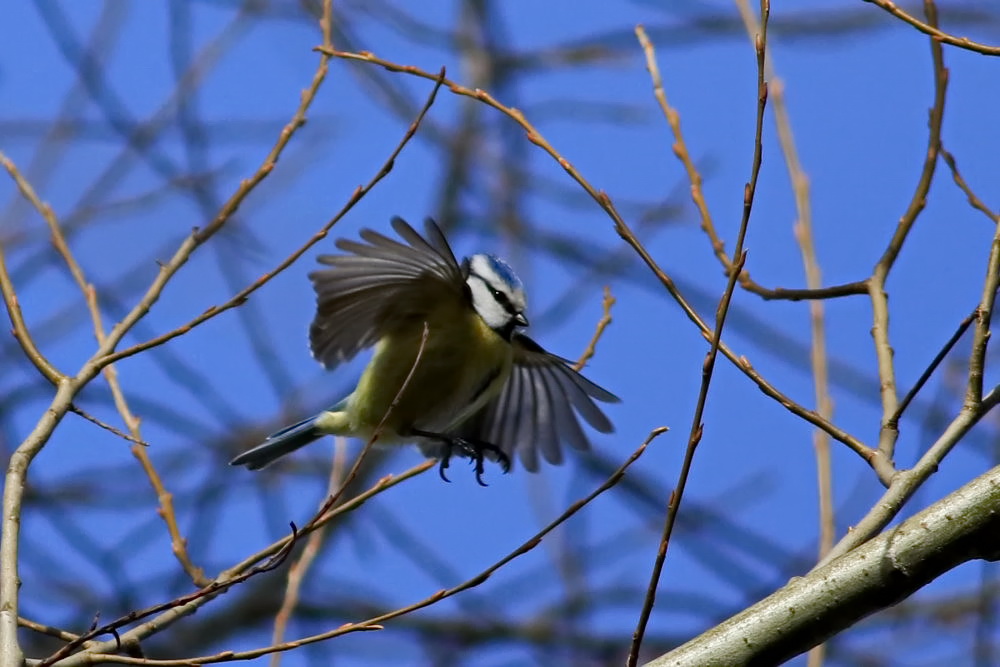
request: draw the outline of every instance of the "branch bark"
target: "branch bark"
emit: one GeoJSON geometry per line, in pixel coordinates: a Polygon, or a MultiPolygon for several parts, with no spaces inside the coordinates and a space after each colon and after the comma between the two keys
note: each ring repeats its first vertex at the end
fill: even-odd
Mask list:
{"type": "Polygon", "coordinates": [[[1000,550],[1000,467],[995,468],[887,532],[826,565],[792,581],[768,597],[676,649],[648,663],[646,667],[779,664],[810,649],[871,614],[898,603],[945,572],[973,559],[997,560],[1000,550]]]}

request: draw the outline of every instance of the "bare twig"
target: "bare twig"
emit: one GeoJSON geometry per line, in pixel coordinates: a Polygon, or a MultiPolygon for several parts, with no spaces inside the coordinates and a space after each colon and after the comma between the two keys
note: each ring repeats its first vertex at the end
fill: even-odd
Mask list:
{"type": "MultiPolygon", "coordinates": [[[[111,364],[101,369],[111,392],[115,406],[131,434],[127,438],[134,443],[131,451],[140,462],[151,482],[160,506],[160,514],[167,526],[171,538],[172,550],[177,559],[196,585],[203,586],[209,583],[203,571],[192,562],[186,547],[186,541],[181,534],[173,507],[172,498],[155,469],[146,449],[147,445],[140,435],[140,419],[132,413],[118,378],[117,369],[111,364]]],[[[99,346],[104,344],[107,338],[95,288],[88,281],[82,268],[69,247],[58,219],[49,206],[39,203],[34,197],[33,202],[42,214],[49,229],[52,244],[63,259],[74,281],[81,291],[90,314],[95,337],[99,346]]],[[[70,410],[116,433],[120,432],[88,415],[74,406],[70,406],[70,410]]]]}
{"type": "MultiPolygon", "coordinates": [[[[44,377],[52,383],[57,384],[66,378],[38,349],[29,331],[20,308],[16,290],[7,269],[3,245],[0,243],[0,290],[13,330],[13,334],[25,355],[44,377]]],[[[4,153],[0,152],[0,161],[18,187],[22,194],[44,217],[51,213],[51,208],[40,200],[29,182],[25,179],[16,166],[4,153]]]]}
{"type": "MultiPolygon", "coordinates": [[[[201,568],[194,564],[187,549],[186,541],[181,532],[173,505],[173,495],[167,489],[151,460],[140,432],[140,419],[133,414],[120,383],[116,367],[110,364],[101,369],[111,392],[115,406],[131,434],[129,439],[134,443],[131,452],[139,462],[150,481],[159,503],[159,514],[166,524],[171,540],[172,551],[180,564],[196,586],[205,586],[210,582],[201,568]]],[[[107,338],[95,287],[87,281],[84,272],[69,247],[59,223],[54,214],[46,217],[54,247],[64,260],[74,280],[82,292],[90,314],[95,337],[99,346],[104,344],[107,338]]],[[[81,414],[79,410],[70,407],[72,411],[81,414]]]]}
{"type": "Polygon", "coordinates": [[[602,302],[603,315],[596,325],[595,331],[590,341],[584,351],[574,365],[575,370],[582,370],[584,367],[595,354],[597,344],[605,331],[612,321],[611,309],[617,301],[612,294],[609,286],[605,286],[602,302]]]}
{"type": "Polygon", "coordinates": [[[864,0],[875,5],[912,26],[918,30],[932,37],[932,41],[947,44],[990,56],[1000,56],[1000,46],[992,46],[976,42],[964,37],[958,37],[942,31],[937,26],[937,21],[929,19],[926,23],[909,14],[891,0],[864,0]]]}
{"type": "MultiPolygon", "coordinates": [[[[797,218],[793,226],[794,235],[799,244],[808,290],[820,290],[822,285],[822,275],[813,237],[809,179],[801,164],[795,142],[784,94],[784,82],[776,76],[771,49],[765,44],[765,67],[775,125],[788,173],[796,207],[797,218]]],[[[818,558],[822,558],[833,546],[836,527],[834,514],[832,469],[829,434],[820,429],[815,429],[812,433],[816,459],[819,535],[818,558]]],[[[820,300],[809,300],[811,339],[810,355],[817,412],[828,420],[833,420],[833,406],[829,391],[828,359],[826,347],[824,303],[820,300]]],[[[758,19],[752,11],[747,0],[735,0],[749,37],[753,39],[760,29],[758,19]]],[[[809,667],[821,667],[825,658],[825,644],[820,644],[809,651],[809,667]]]]}
{"type": "MultiPolygon", "coordinates": [[[[633,667],[637,664],[648,621],[652,611],[673,529],[676,523],[696,449],[700,442],[704,431],[703,417],[726,318],[738,278],[748,257],[744,245],[762,160],[762,143],[763,121],[769,88],[765,79],[765,51],[767,40],[767,24],[769,13],[769,0],[760,0],[761,30],[756,36],[754,45],[757,63],[757,83],[758,93],[752,163],[750,176],[744,190],[743,212],[731,261],[732,266],[726,288],[717,307],[715,328],[712,335],[710,348],[703,363],[702,380],[689,434],[685,455],[675,489],[671,492],[660,542],[627,660],[628,667],[633,667]]],[[[653,48],[642,26],[637,26],[636,33],[647,54],[654,54],[653,48]]]]}
{"type": "Polygon", "coordinates": [[[73,404],[70,406],[69,411],[102,428],[121,438],[133,443],[147,447],[150,443],[124,432],[117,428],[101,420],[73,404]]]}
{"type": "Polygon", "coordinates": [[[78,639],[79,635],[51,626],[33,621],[23,617],[19,617],[18,622],[19,626],[26,628],[38,633],[53,637],[62,641],[70,642],[78,639]]]}
{"type": "MultiPolygon", "coordinates": [[[[689,152],[681,127],[679,112],[669,104],[659,68],[652,50],[643,42],[647,67],[650,73],[656,98],[674,137],[673,151],[685,168],[690,185],[692,199],[699,213],[701,227],[708,237],[714,253],[728,274],[734,270],[733,260],[726,253],[724,243],[718,234],[702,189],[702,178],[689,152]]],[[[818,285],[809,285],[807,289],[767,288],[752,279],[749,272],[744,269],[739,272],[739,282],[743,288],[766,299],[801,300],[818,300],[866,293],[867,289],[864,281],[823,288],[818,285]]],[[[749,30],[750,25],[747,21],[749,10],[745,0],[737,2],[749,30]]]]}
{"type": "MultiPolygon", "coordinates": [[[[289,122],[282,129],[277,140],[257,170],[248,178],[243,180],[238,188],[222,206],[213,220],[203,228],[195,228],[176,250],[171,258],[160,266],[159,273],[138,303],[112,330],[105,345],[101,347],[97,361],[97,370],[128,355],[112,354],[124,335],[141,319],[157,301],[166,285],[177,271],[185,264],[194,252],[221,229],[255,188],[273,171],[278,160],[296,131],[305,124],[307,113],[327,74],[329,57],[321,53],[320,62],[309,86],[302,94],[299,105],[289,122]]],[[[134,345],[132,354],[139,351],[134,345]]]]}
{"type": "Polygon", "coordinates": [[[420,343],[412,364],[407,374],[382,418],[356,459],[347,475],[343,478],[338,489],[331,494],[316,513],[311,521],[306,524],[305,529],[310,530],[333,508],[359,473],[363,462],[372,448],[380,438],[389,419],[399,403],[423,358],[429,333],[428,323],[424,322],[420,343]]]}
{"type": "MultiPolygon", "coordinates": [[[[386,475],[378,480],[367,490],[354,497],[326,509],[324,513],[315,516],[299,530],[299,535],[304,536],[325,525],[335,518],[355,510],[373,497],[407,480],[423,473],[436,465],[436,461],[429,459],[401,473],[386,475]]],[[[241,572],[263,559],[268,558],[285,547],[292,538],[289,534],[257,552],[245,558],[227,571],[231,572],[241,572]]]]}
{"type": "MultiPolygon", "coordinates": [[[[893,356],[889,333],[888,295],[885,290],[886,280],[909,233],[925,205],[937,162],[948,80],[948,71],[944,65],[941,43],[931,38],[930,43],[932,55],[935,93],[929,116],[929,131],[927,151],[920,177],[907,209],[902,216],[886,249],[876,265],[868,284],[873,313],[873,323],[872,332],[877,360],[883,413],[878,449],[888,461],[893,459],[898,432],[890,420],[899,407],[893,356]]],[[[937,16],[933,2],[925,0],[925,10],[931,23],[937,25],[937,16]]]]}
{"type": "Polygon", "coordinates": [[[991,324],[998,287],[1000,287],[1000,223],[997,223],[991,247],[981,299],[975,314],[976,324],[974,330],[969,362],[968,382],[964,402],[964,410],[977,410],[982,401],[984,369],[988,342],[991,335],[991,324]]]}
{"type": "MultiPolygon", "coordinates": [[[[935,85],[935,99],[930,112],[928,150],[918,184],[907,210],[899,222],[890,243],[876,266],[870,283],[873,308],[873,333],[881,383],[883,414],[880,432],[879,450],[887,460],[891,460],[898,433],[898,415],[900,408],[896,389],[892,350],[889,343],[887,295],[884,289],[886,278],[907,236],[924,205],[934,172],[940,144],[940,134],[948,76],[944,63],[942,45],[932,37],[930,41],[935,85]]],[[[965,433],[981,418],[984,400],[970,406],[968,400],[962,410],[911,470],[896,472],[881,499],[855,527],[836,544],[822,561],[821,565],[865,542],[887,525],[916,491],[937,468],[938,464],[965,433]]],[[[924,5],[929,21],[936,26],[937,12],[932,0],[925,0],[924,5]]],[[[1000,260],[1000,250],[995,239],[991,250],[990,267],[1000,260]]]]}
{"type": "MultiPolygon", "coordinates": [[[[766,47],[765,70],[768,78],[771,107],[796,206],[797,219],[793,227],[795,238],[799,242],[808,289],[819,289],[822,284],[822,276],[813,236],[809,178],[801,164],[792,129],[790,116],[785,100],[783,81],[776,76],[771,49],[766,47]]],[[[836,530],[833,503],[833,485],[829,435],[819,428],[812,432],[816,458],[820,537],[817,557],[823,557],[833,544],[836,530]]],[[[809,304],[812,343],[810,353],[817,412],[829,420],[833,420],[833,405],[829,390],[828,358],[826,345],[824,304],[818,300],[811,300],[809,304]]],[[[759,29],[757,19],[746,0],[735,0],[748,34],[752,40],[759,29]]],[[[810,653],[810,667],[818,667],[823,660],[821,645],[810,653]]]]}
{"type": "Polygon", "coordinates": [[[977,319],[979,311],[978,305],[972,312],[961,321],[953,334],[940,350],[912,387],[900,402],[898,409],[890,420],[891,424],[898,428],[898,422],[909,405],[933,374],[936,369],[966,332],[973,321],[977,319]]]}
{"type": "Polygon", "coordinates": [[[951,172],[955,183],[963,192],[966,196],[969,204],[974,208],[982,212],[994,224],[1000,223],[1000,211],[993,210],[979,198],[962,176],[958,168],[956,160],[953,155],[942,146],[940,148],[940,155],[945,161],[951,172]]]}
{"type": "MultiPolygon", "coordinates": [[[[282,603],[275,617],[271,643],[274,644],[282,642],[288,624],[299,601],[301,588],[307,573],[320,552],[325,536],[325,526],[310,534],[300,556],[289,568],[286,588],[282,603]]],[[[342,438],[336,438],[334,455],[329,478],[327,495],[332,496],[338,488],[342,486],[346,456],[346,441],[342,438]]],[[[271,660],[271,667],[280,667],[281,653],[274,653],[271,660]]]]}

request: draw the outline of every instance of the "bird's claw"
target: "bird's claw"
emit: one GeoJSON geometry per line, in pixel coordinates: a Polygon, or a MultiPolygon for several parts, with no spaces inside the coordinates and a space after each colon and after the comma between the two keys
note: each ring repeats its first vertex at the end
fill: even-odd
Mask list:
{"type": "Polygon", "coordinates": [[[450,460],[453,454],[453,450],[458,449],[461,455],[470,458],[470,464],[474,465],[475,475],[477,483],[484,487],[489,486],[483,481],[482,477],[485,472],[485,452],[490,452],[494,454],[504,474],[509,472],[511,463],[509,457],[497,446],[491,443],[478,441],[472,441],[462,438],[454,438],[445,443],[444,450],[439,467],[439,475],[445,482],[450,482],[445,473],[450,464],[450,460]]]}
{"type": "Polygon", "coordinates": [[[451,450],[450,446],[446,446],[445,452],[441,459],[439,467],[439,475],[442,480],[446,482],[450,483],[450,479],[446,476],[445,471],[449,466],[450,459],[451,455],[451,450]]]}

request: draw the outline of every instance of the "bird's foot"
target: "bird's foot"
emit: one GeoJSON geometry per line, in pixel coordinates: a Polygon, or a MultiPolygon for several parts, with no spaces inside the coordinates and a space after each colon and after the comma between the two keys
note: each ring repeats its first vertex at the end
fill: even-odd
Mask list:
{"type": "Polygon", "coordinates": [[[418,436],[435,438],[444,444],[439,467],[439,475],[445,482],[450,482],[445,471],[450,465],[450,461],[453,455],[467,457],[474,466],[477,483],[484,487],[488,485],[483,481],[482,477],[485,472],[484,462],[486,453],[493,454],[505,474],[509,472],[511,463],[509,457],[498,446],[488,442],[458,437],[430,434],[426,432],[416,432],[418,436]]]}

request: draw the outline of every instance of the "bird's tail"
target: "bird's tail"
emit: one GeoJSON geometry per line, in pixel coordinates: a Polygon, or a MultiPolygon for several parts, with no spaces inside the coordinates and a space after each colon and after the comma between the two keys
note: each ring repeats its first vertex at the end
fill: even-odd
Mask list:
{"type": "Polygon", "coordinates": [[[326,432],[319,427],[317,423],[322,413],[284,428],[270,435],[259,445],[239,455],[230,461],[230,465],[244,465],[250,470],[257,470],[323,436],[326,432]]]}

